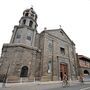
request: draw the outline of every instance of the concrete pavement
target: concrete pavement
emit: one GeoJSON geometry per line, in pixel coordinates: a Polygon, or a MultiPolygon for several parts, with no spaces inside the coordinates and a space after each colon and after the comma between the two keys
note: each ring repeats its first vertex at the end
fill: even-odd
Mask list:
{"type": "MultiPolygon", "coordinates": [[[[62,82],[61,81],[49,81],[49,82],[25,82],[25,83],[8,83],[6,84],[6,88],[0,88],[0,90],[85,90],[85,89],[83,89],[84,88],[84,86],[86,86],[86,85],[80,85],[80,82],[77,81],[75,80],[75,81],[70,81],[70,87],[67,87],[67,88],[62,88],[62,82]]],[[[90,86],[90,83],[89,86],[90,86]]],[[[85,88],[86,88],[86,87],[85,88]]]]}
{"type": "MultiPolygon", "coordinates": [[[[31,86],[40,85],[45,85],[54,84],[58,84],[62,85],[62,81],[53,81],[43,82],[38,81],[34,82],[25,82],[21,83],[23,82],[17,83],[6,83],[5,86],[8,87],[14,87],[22,85],[27,85],[31,86]]],[[[70,85],[75,85],[81,83],[77,80],[73,80],[75,81],[69,81],[70,85]]],[[[0,87],[2,87],[2,83],[0,83],[0,87]]]]}

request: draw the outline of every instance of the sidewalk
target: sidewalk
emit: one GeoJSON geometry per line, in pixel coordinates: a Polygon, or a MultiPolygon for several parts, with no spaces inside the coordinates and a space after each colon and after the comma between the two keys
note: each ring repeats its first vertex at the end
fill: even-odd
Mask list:
{"type": "MultiPolygon", "coordinates": [[[[45,85],[54,84],[58,84],[62,85],[62,81],[53,81],[43,82],[37,81],[35,82],[29,82],[17,83],[6,83],[6,85],[4,86],[9,87],[14,87],[22,85],[27,85],[32,86],[41,85],[45,85]]],[[[76,85],[80,83],[78,80],[73,80],[75,81],[69,81],[70,85],[73,86],[71,85],[76,85]]],[[[1,84],[0,82],[0,88],[1,86],[2,82],[1,84]]]]}

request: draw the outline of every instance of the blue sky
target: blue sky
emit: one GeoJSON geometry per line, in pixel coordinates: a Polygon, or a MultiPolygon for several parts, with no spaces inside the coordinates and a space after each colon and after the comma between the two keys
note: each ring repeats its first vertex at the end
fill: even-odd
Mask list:
{"type": "Polygon", "coordinates": [[[90,24],[90,0],[1,0],[0,3],[0,53],[2,48],[3,43],[9,43],[12,33],[12,32],[14,25],[18,25],[20,19],[22,15],[23,11],[24,10],[31,7],[32,4],[33,6],[33,7],[36,12],[38,16],[38,22],[37,20],[38,26],[38,32],[40,32],[45,28],[43,27],[47,27],[47,29],[58,29],[61,24],[63,29],[71,39],[76,45],[76,52],[80,54],[82,54],[86,56],[90,57],[90,44],[89,40],[90,24]]]}

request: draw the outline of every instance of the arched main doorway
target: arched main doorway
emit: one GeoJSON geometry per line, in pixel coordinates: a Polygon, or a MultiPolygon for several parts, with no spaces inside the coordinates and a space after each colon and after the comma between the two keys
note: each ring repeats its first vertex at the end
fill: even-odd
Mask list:
{"type": "Polygon", "coordinates": [[[61,80],[63,80],[63,76],[65,73],[68,77],[68,65],[65,63],[60,63],[60,76],[61,80]]]}
{"type": "Polygon", "coordinates": [[[28,75],[28,67],[27,66],[23,66],[21,70],[20,78],[21,77],[27,77],[28,75]]]}

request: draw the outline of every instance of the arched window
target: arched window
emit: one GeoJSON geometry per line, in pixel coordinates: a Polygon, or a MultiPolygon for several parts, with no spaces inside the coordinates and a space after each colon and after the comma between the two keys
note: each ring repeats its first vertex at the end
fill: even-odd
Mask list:
{"type": "Polygon", "coordinates": [[[30,21],[29,26],[32,27],[33,23],[34,22],[30,21]]]}
{"type": "Polygon", "coordinates": [[[28,16],[28,13],[26,13],[25,16],[28,16]]]}
{"type": "Polygon", "coordinates": [[[52,67],[51,63],[52,65],[51,61],[48,61],[48,73],[51,73],[52,69],[51,71],[52,67]]]}
{"type": "Polygon", "coordinates": [[[27,66],[23,66],[21,70],[20,78],[21,77],[27,77],[28,75],[28,67],[27,66]]]}
{"type": "Polygon", "coordinates": [[[25,18],[23,21],[23,24],[27,23],[26,22],[25,18]]]}
{"type": "Polygon", "coordinates": [[[88,74],[89,76],[89,72],[86,70],[84,70],[84,74],[88,74]]]}

